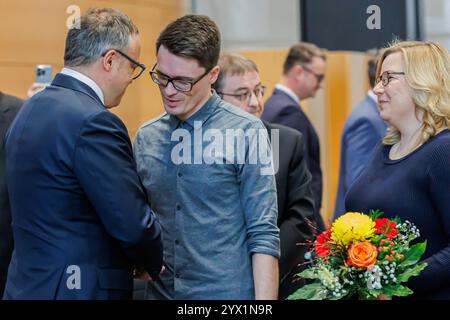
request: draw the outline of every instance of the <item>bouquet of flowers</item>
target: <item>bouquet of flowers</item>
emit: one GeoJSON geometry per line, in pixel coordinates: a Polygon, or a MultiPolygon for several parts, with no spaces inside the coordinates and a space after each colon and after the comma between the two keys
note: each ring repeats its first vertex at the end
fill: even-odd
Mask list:
{"type": "Polygon", "coordinates": [[[426,241],[410,246],[411,241],[419,237],[419,230],[409,221],[402,222],[397,218],[393,219],[379,218],[383,213],[377,210],[367,215],[356,212],[349,212],[339,218],[324,232],[319,235],[314,243],[313,253],[316,257],[313,266],[296,275],[314,281],[304,286],[288,297],[289,300],[305,299],[312,300],[335,300],[357,295],[358,299],[376,299],[381,295],[391,298],[393,296],[406,296],[412,294],[412,290],[403,285],[412,276],[417,276],[426,267],[426,263],[417,263],[426,249],[426,241]]]}

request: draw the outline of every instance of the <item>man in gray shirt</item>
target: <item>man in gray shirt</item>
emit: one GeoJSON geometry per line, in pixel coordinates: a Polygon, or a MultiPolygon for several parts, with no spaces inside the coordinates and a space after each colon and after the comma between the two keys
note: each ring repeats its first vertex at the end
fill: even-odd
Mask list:
{"type": "Polygon", "coordinates": [[[220,52],[220,33],[216,24],[206,16],[186,15],[169,24],[161,33],[156,44],[157,60],[151,71],[152,80],[159,86],[166,114],[141,126],[133,146],[139,174],[162,226],[163,234],[165,269],[157,280],[149,282],[147,298],[152,299],[277,299],[278,284],[279,230],[277,226],[277,203],[273,164],[267,132],[259,119],[223,101],[211,88],[219,73],[218,60],[220,52]]]}

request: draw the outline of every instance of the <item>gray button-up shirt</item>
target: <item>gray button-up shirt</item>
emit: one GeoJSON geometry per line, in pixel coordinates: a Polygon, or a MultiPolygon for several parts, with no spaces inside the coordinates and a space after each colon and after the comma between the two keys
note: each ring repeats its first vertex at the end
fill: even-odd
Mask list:
{"type": "Polygon", "coordinates": [[[164,257],[166,268],[158,280],[149,283],[148,299],[254,299],[254,288],[251,255],[255,252],[279,257],[279,230],[277,226],[277,210],[276,191],[274,175],[267,170],[272,164],[272,158],[266,159],[260,155],[255,162],[256,150],[270,153],[267,131],[259,119],[225,102],[214,93],[204,106],[184,122],[173,116],[166,114],[143,125],[138,131],[134,146],[134,151],[139,174],[146,190],[153,209],[161,222],[164,247],[164,257]],[[251,132],[243,145],[235,142],[240,139],[230,139],[230,134],[238,134],[251,132]]]}

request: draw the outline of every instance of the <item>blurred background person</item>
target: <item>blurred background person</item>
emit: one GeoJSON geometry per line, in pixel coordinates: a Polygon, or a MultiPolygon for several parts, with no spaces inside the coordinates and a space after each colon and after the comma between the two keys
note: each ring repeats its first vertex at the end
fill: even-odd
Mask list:
{"type": "Polygon", "coordinates": [[[27,97],[28,99],[39,92],[40,92],[45,89],[48,85],[43,83],[35,82],[28,88],[27,93],[27,97]]]}
{"type": "Polygon", "coordinates": [[[319,139],[315,129],[307,116],[302,109],[300,103],[303,100],[314,96],[319,88],[325,76],[326,58],[324,51],[313,44],[302,42],[291,47],[283,65],[283,73],[272,95],[267,101],[261,119],[265,120],[272,123],[282,124],[295,129],[302,133],[305,147],[305,157],[309,170],[312,175],[312,188],[315,207],[314,213],[318,229],[322,230],[326,229],[320,212],[323,190],[322,171],[320,165],[320,150],[319,139]]]}
{"type": "Polygon", "coordinates": [[[428,265],[418,277],[413,277],[407,285],[414,291],[412,299],[450,299],[450,199],[449,194],[450,182],[450,58],[448,50],[440,45],[430,42],[399,42],[386,49],[382,55],[377,70],[378,80],[373,92],[377,95],[381,118],[389,123],[390,127],[383,140],[376,148],[370,161],[361,174],[351,186],[345,199],[346,211],[355,211],[368,213],[372,209],[378,209],[385,213],[384,217],[391,218],[397,216],[403,220],[412,222],[420,231],[419,241],[427,240],[427,248],[422,258],[428,265]]]}
{"type": "MultiPolygon", "coordinates": [[[[302,135],[297,131],[288,127],[262,121],[269,133],[269,137],[278,141],[272,141],[272,147],[275,166],[278,170],[275,175],[277,190],[278,216],[277,222],[280,229],[280,240],[281,254],[279,262],[280,282],[279,299],[284,299],[298,288],[305,283],[292,277],[301,271],[301,267],[304,263],[304,255],[309,247],[305,244],[313,239],[312,221],[314,217],[314,207],[311,188],[311,175],[307,167],[304,157],[304,144],[302,135]],[[278,135],[271,135],[272,130],[278,131],[278,135]]],[[[220,73],[217,80],[214,84],[214,88],[222,99],[260,118],[264,108],[263,98],[265,89],[260,80],[258,68],[254,62],[238,54],[226,53],[219,58],[220,73]]]]}
{"type": "Polygon", "coordinates": [[[341,140],[341,149],[339,179],[334,214],[334,219],[345,213],[345,208],[344,199],[349,187],[367,164],[376,145],[382,140],[387,128],[387,124],[380,117],[377,101],[377,97],[373,91],[375,85],[377,64],[380,54],[380,50],[375,49],[367,51],[368,61],[367,65],[368,71],[368,76],[370,87],[364,100],[356,105],[344,124],[341,140]]]}

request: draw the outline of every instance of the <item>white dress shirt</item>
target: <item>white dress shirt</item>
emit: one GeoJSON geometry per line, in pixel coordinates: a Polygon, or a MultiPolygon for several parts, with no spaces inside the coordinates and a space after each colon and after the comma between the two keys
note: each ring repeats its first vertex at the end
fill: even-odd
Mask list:
{"type": "Polygon", "coordinates": [[[63,74],[70,76],[82,82],[90,87],[97,95],[100,99],[103,104],[104,104],[104,97],[103,93],[101,89],[97,84],[97,83],[90,78],[83,74],[79,72],[69,68],[63,68],[60,73],[63,74]]]}

